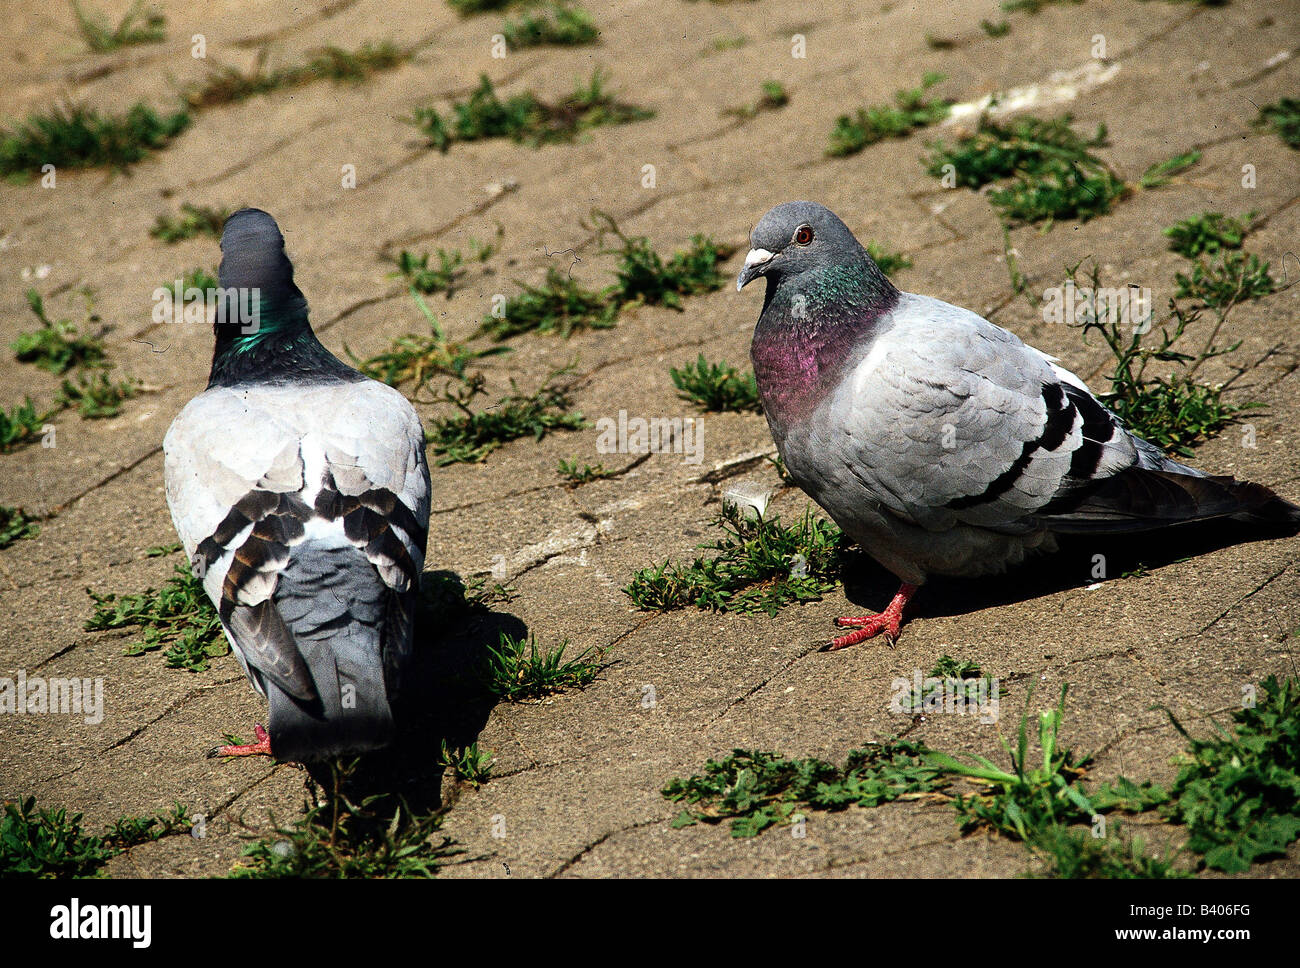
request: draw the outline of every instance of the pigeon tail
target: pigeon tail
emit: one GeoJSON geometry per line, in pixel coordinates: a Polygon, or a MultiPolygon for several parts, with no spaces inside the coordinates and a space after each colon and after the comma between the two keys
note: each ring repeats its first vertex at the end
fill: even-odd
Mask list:
{"type": "Polygon", "coordinates": [[[1048,504],[1035,518],[1055,533],[1119,533],[1143,531],[1171,525],[1224,518],[1263,525],[1300,528],[1300,509],[1281,498],[1267,487],[1227,476],[1210,476],[1188,471],[1171,460],[1172,469],[1152,469],[1136,465],[1048,504]]]}
{"type": "Polygon", "coordinates": [[[391,741],[394,725],[390,696],[401,657],[409,654],[410,621],[407,612],[414,597],[402,596],[385,586],[375,569],[360,550],[310,543],[295,547],[275,592],[275,604],[292,632],[315,687],[316,700],[308,702],[295,698],[271,680],[265,682],[270,708],[269,731],[273,753],[280,760],[307,762],[382,748],[391,741]]]}

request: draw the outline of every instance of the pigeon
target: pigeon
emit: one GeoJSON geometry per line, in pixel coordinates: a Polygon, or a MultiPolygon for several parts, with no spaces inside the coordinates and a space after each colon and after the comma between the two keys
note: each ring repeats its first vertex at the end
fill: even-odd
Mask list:
{"type": "Polygon", "coordinates": [[[1136,532],[1189,522],[1223,518],[1292,530],[1300,525],[1300,509],[1264,486],[1206,473],[1172,460],[1161,449],[1126,429],[1122,420],[1095,397],[1081,379],[1010,332],[963,308],[896,289],[837,215],[820,204],[798,200],[774,207],[756,224],[736,289],[762,276],[767,279],[764,303],[752,337],[751,356],[762,406],[772,435],[790,476],[847,534],[901,582],[900,590],[880,614],[836,619],[837,626],[855,630],[831,641],[829,649],[843,648],[879,634],[896,641],[907,604],[931,575],[966,577],[1000,573],[1033,553],[1054,552],[1058,535],[1136,532]]]}
{"type": "Polygon", "coordinates": [[[222,233],[213,361],[208,386],[177,415],[164,439],[166,496],[175,529],[250,683],[269,703],[269,731],[257,726],[255,743],[220,747],[209,755],[271,755],[280,760],[308,763],[383,748],[394,736],[393,704],[412,655],[414,613],[423,565],[430,507],[430,485],[422,425],[412,406],[399,392],[345,365],[322,346],[309,324],[307,302],[297,286],[276,220],[259,209],[243,209],[228,217],[222,233]]]}

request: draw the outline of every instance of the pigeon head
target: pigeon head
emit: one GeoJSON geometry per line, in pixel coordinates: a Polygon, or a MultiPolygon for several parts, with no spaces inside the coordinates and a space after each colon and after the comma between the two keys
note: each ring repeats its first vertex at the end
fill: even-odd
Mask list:
{"type": "Polygon", "coordinates": [[[751,247],[737,281],[738,290],[759,276],[768,276],[774,285],[810,271],[858,265],[879,271],[846,225],[829,209],[815,202],[795,201],[776,206],[763,216],[751,233],[751,247]]]}
{"type": "Polygon", "coordinates": [[[252,334],[265,327],[276,329],[306,321],[307,302],[294,282],[292,264],[284,251],[284,239],[274,219],[261,209],[245,208],[226,218],[221,241],[222,259],[219,269],[220,285],[230,303],[227,312],[218,312],[216,327],[220,336],[223,329],[235,326],[252,334]],[[239,315],[239,307],[256,310],[258,317],[255,327],[239,315]]]}

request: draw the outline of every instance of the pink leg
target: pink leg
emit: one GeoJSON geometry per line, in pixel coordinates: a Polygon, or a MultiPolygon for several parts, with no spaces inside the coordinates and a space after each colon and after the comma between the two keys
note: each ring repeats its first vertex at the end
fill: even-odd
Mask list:
{"type": "Polygon", "coordinates": [[[884,611],[878,614],[858,617],[841,617],[834,620],[838,626],[856,629],[849,634],[836,638],[830,643],[828,650],[833,651],[847,647],[884,632],[892,643],[897,640],[901,627],[904,608],[917,590],[918,586],[904,582],[884,611]]]}
{"type": "Polygon", "coordinates": [[[218,747],[209,753],[209,757],[227,756],[272,755],[269,733],[260,725],[254,725],[256,742],[240,746],[231,745],[218,747]]]}

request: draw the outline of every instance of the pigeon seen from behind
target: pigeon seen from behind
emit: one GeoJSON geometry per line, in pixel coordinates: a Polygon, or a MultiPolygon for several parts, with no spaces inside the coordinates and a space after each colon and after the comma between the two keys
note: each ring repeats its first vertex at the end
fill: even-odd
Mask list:
{"type": "Polygon", "coordinates": [[[774,207],[756,224],[737,288],[763,275],[768,284],[750,353],[768,425],[790,475],[852,539],[899,579],[902,586],[882,614],[836,620],[854,631],[833,640],[829,648],[842,648],[883,632],[896,640],[907,602],[930,575],[975,576],[1000,572],[1034,552],[1053,551],[1057,535],[1137,532],[1188,522],[1226,518],[1296,531],[1300,510],[1262,485],[1207,474],[1170,459],[1157,447],[1133,434],[1073,374],[1011,333],[971,312],[936,299],[897,290],[835,213],[818,204],[799,200],[774,207]]]}
{"type": "Polygon", "coordinates": [[[218,748],[213,755],[271,754],[282,760],[310,762],[383,747],[393,737],[393,702],[412,651],[412,622],[424,557],[430,502],[430,484],[421,423],[408,401],[396,390],[363,376],[334,357],[315,336],[276,222],[264,211],[244,208],[224,223],[213,360],[208,385],[174,420],[164,440],[166,494],[175,528],[250,682],[269,702],[269,734],[258,726],[254,744],[218,748]]]}

